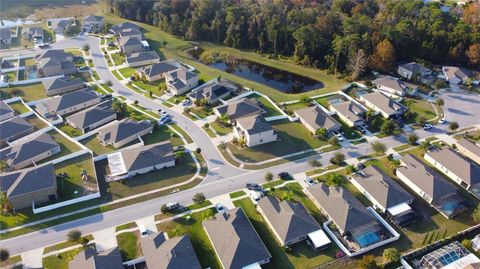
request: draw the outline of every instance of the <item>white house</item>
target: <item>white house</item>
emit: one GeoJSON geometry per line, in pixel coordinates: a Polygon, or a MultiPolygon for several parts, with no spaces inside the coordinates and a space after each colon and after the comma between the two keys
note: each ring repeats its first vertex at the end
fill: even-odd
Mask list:
{"type": "Polygon", "coordinates": [[[389,96],[396,96],[415,95],[418,88],[418,86],[410,83],[405,82],[397,78],[389,76],[381,76],[371,82],[376,88],[384,93],[389,96]]]}
{"type": "Polygon", "coordinates": [[[269,123],[265,121],[263,117],[256,115],[257,116],[252,116],[240,118],[236,120],[236,128],[234,128],[234,134],[236,138],[244,140],[246,144],[246,146],[250,147],[258,145],[276,141],[277,139],[277,134],[269,123]]]}
{"type": "Polygon", "coordinates": [[[442,68],[442,72],[445,77],[446,81],[453,84],[462,84],[466,82],[469,78],[473,76],[472,72],[464,68],[462,68],[454,66],[443,66],[442,68]]]}
{"type": "Polygon", "coordinates": [[[199,76],[195,73],[188,70],[184,68],[180,68],[171,72],[166,75],[166,83],[168,91],[169,91],[175,95],[180,95],[198,86],[198,82],[199,76]]]}
{"type": "Polygon", "coordinates": [[[383,117],[388,118],[397,117],[395,116],[401,115],[407,111],[407,108],[399,103],[380,92],[375,92],[371,93],[360,95],[359,100],[365,104],[365,106],[378,112],[382,114],[383,117]]]}

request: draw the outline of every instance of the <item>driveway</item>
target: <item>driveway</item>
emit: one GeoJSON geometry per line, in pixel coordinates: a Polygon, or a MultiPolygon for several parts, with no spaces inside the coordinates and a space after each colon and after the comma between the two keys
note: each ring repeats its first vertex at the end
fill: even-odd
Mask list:
{"type": "Polygon", "coordinates": [[[474,125],[480,124],[480,95],[479,95],[459,90],[454,92],[452,91],[442,91],[437,95],[444,100],[444,104],[443,108],[445,116],[446,121],[448,122],[444,125],[448,125],[449,122],[455,121],[459,124],[459,128],[463,128],[474,125]]]}
{"type": "Polygon", "coordinates": [[[112,248],[117,247],[118,245],[116,238],[115,231],[115,227],[111,227],[106,229],[94,232],[92,234],[94,238],[96,246],[96,248],[98,252],[112,248]]]}

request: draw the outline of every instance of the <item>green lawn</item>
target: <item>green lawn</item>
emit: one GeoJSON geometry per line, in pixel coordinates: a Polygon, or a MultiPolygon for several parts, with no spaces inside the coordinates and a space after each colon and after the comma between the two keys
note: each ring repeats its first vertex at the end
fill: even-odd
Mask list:
{"type": "Polygon", "coordinates": [[[38,129],[42,129],[48,126],[45,122],[34,114],[24,119],[31,124],[36,128],[38,129]]]}
{"type": "Polygon", "coordinates": [[[170,124],[167,126],[169,126],[179,133],[184,137],[188,144],[193,143],[193,139],[188,135],[188,133],[179,126],[176,124],[170,124]]]}
{"type": "Polygon", "coordinates": [[[80,141],[78,141],[93,151],[94,156],[111,153],[112,152],[116,150],[113,147],[107,146],[102,145],[99,141],[96,135],[91,136],[80,141]]]}
{"type": "Polygon", "coordinates": [[[90,73],[91,72],[78,72],[71,75],[71,77],[75,78],[79,78],[83,80],[85,82],[89,82],[93,81],[92,77],[90,73]]]}
{"type": "Polygon", "coordinates": [[[28,58],[24,59],[21,59],[20,62],[20,66],[31,66],[36,65],[36,62],[34,58],[28,58]]]}
{"type": "MultiPolygon", "coordinates": [[[[6,262],[2,263],[3,268],[11,268],[7,266],[9,266],[18,263],[22,261],[22,259],[21,255],[17,255],[12,257],[11,258],[10,256],[6,262]]],[[[19,267],[15,266],[17,267],[13,267],[12,269],[18,269],[22,268],[21,266],[19,267]]]]}
{"type": "Polygon", "coordinates": [[[20,115],[22,114],[31,111],[20,101],[16,101],[18,102],[9,103],[8,106],[10,106],[16,113],[16,114],[20,115]]]}
{"type": "Polygon", "coordinates": [[[232,144],[230,143],[227,144],[231,151],[237,158],[246,162],[254,163],[305,150],[314,149],[328,144],[328,142],[314,138],[308,130],[299,122],[291,122],[287,120],[275,121],[273,127],[276,131],[278,133],[279,141],[274,142],[261,145],[250,148],[240,149],[232,144]]]}
{"type": "Polygon", "coordinates": [[[213,115],[213,111],[212,108],[208,107],[200,107],[194,106],[190,108],[190,111],[196,115],[201,118],[205,118],[211,115],[213,115]]]}
{"type": "Polygon", "coordinates": [[[14,72],[8,72],[6,73],[8,81],[9,82],[13,82],[17,80],[17,72],[13,71],[14,72]]]}
{"type": "Polygon", "coordinates": [[[139,233],[140,232],[137,231],[133,232],[127,232],[119,234],[116,236],[119,248],[122,258],[123,262],[129,261],[137,258],[142,256],[143,254],[142,253],[140,244],[139,239],[139,233]]]}
{"type": "Polygon", "coordinates": [[[131,83],[133,84],[148,92],[152,92],[152,94],[159,96],[165,94],[166,90],[166,86],[163,78],[162,80],[160,80],[155,82],[151,82],[135,81],[131,83]]]}
{"type": "Polygon", "coordinates": [[[92,74],[95,80],[100,80],[100,78],[98,74],[95,70],[92,70],[92,74]]]}
{"type": "Polygon", "coordinates": [[[362,135],[361,133],[352,127],[350,126],[338,117],[338,115],[333,115],[333,118],[341,125],[341,129],[343,133],[344,136],[348,139],[357,139],[361,137],[362,135]]]}
{"type": "Polygon", "coordinates": [[[230,198],[232,198],[232,199],[240,197],[246,195],[246,193],[242,190],[234,192],[233,192],[229,194],[230,198]]]}
{"type": "Polygon", "coordinates": [[[78,129],[72,126],[65,123],[56,127],[66,134],[71,137],[76,137],[82,134],[81,130],[78,129]]]}
{"type": "Polygon", "coordinates": [[[66,200],[80,197],[86,194],[94,192],[98,189],[95,171],[92,157],[89,153],[84,155],[55,164],[55,174],[66,173],[68,177],[57,178],[58,196],[59,200],[66,200]],[[88,180],[84,180],[81,175],[83,171],[86,171],[88,175],[88,180]]]}
{"type": "Polygon", "coordinates": [[[215,138],[216,136],[216,134],[209,128],[207,128],[204,126],[202,127],[205,131],[211,138],[215,138]]]}
{"type": "MultiPolygon", "coordinates": [[[[50,252],[56,251],[76,245],[80,244],[79,242],[73,241],[67,241],[60,243],[44,248],[44,252],[42,253],[46,254],[50,252]]],[[[95,240],[94,239],[92,235],[82,236],[89,241],[95,240]]]]}
{"type": "Polygon", "coordinates": [[[436,116],[435,110],[433,109],[432,105],[425,100],[420,98],[411,98],[405,97],[405,99],[402,103],[406,106],[407,106],[409,110],[413,114],[408,118],[406,119],[406,123],[418,123],[420,118],[424,118],[425,120],[429,120],[435,118],[436,116]]]}
{"type": "Polygon", "coordinates": [[[216,122],[213,122],[209,125],[220,135],[226,135],[232,132],[233,130],[233,128],[231,127],[225,126],[215,121],[216,122]]]}
{"type": "Polygon", "coordinates": [[[136,69],[130,67],[126,67],[118,70],[125,78],[129,78],[130,77],[136,73],[136,69]]]}
{"type": "Polygon", "coordinates": [[[309,105],[308,103],[299,102],[292,104],[284,105],[283,108],[289,115],[293,115],[293,112],[296,110],[307,107],[309,105]]]}
{"type": "Polygon", "coordinates": [[[60,146],[61,151],[45,159],[38,163],[43,163],[62,157],[67,155],[81,150],[81,148],[76,144],[72,141],[71,141],[58,132],[54,130],[46,133],[51,136],[60,146]]]}
{"type": "Polygon", "coordinates": [[[120,65],[124,63],[126,59],[125,60],[125,56],[120,54],[121,53],[113,53],[115,54],[111,54],[111,55],[114,65],[120,65]]]}
{"type": "Polygon", "coordinates": [[[206,268],[209,267],[213,269],[221,269],[221,265],[209,240],[202,226],[202,221],[216,212],[214,208],[211,208],[197,213],[191,214],[188,219],[185,217],[179,218],[173,221],[162,223],[157,225],[158,231],[163,231],[168,233],[169,237],[179,236],[184,234],[188,235],[191,241],[198,258],[199,258],[202,268],[206,268]]]}
{"type": "Polygon", "coordinates": [[[197,203],[195,203],[188,206],[186,207],[190,210],[194,210],[210,206],[212,205],[211,201],[207,200],[203,201],[205,202],[197,203]]]}
{"type": "Polygon", "coordinates": [[[257,99],[262,105],[262,106],[266,111],[265,117],[276,116],[281,115],[281,111],[280,113],[269,100],[264,97],[257,94],[253,94],[248,96],[249,100],[250,98],[257,99]]]}
{"type": "Polygon", "coordinates": [[[164,125],[165,126],[160,126],[156,127],[156,128],[152,134],[148,134],[142,137],[142,139],[146,145],[154,144],[168,140],[170,140],[173,146],[177,146],[182,145],[184,144],[180,137],[171,130],[166,126],[164,125]]]}
{"type": "Polygon", "coordinates": [[[123,224],[116,227],[116,232],[123,230],[131,229],[132,228],[136,228],[137,226],[138,225],[134,222],[130,222],[130,223],[123,224]]]}
{"type": "Polygon", "coordinates": [[[68,263],[79,253],[83,250],[83,247],[81,247],[76,249],[65,252],[62,252],[62,253],[58,255],[54,255],[43,258],[43,267],[46,269],[68,269],[68,263]]]}
{"type": "Polygon", "coordinates": [[[113,91],[108,85],[104,84],[99,84],[109,93],[113,93],[113,91]]]}
{"type": "Polygon", "coordinates": [[[327,109],[329,109],[329,102],[330,100],[339,99],[344,99],[344,97],[342,95],[338,94],[331,94],[333,95],[329,95],[314,99],[314,101],[315,101],[327,109]]]}
{"type": "Polygon", "coordinates": [[[1,99],[6,99],[14,97],[21,97],[25,102],[29,102],[46,98],[45,91],[41,83],[32,83],[34,84],[29,84],[18,86],[13,86],[4,88],[0,88],[0,95],[1,99]]]}

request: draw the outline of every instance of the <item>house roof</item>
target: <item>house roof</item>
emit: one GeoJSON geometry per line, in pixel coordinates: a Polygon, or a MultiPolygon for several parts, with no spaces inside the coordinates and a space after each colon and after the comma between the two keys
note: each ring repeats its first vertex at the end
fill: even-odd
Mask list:
{"type": "Polygon", "coordinates": [[[29,29],[28,27],[24,33],[26,35],[38,36],[37,35],[43,36],[44,32],[43,28],[41,27],[29,27],[29,29]]]}
{"type": "Polygon", "coordinates": [[[251,99],[245,98],[240,100],[236,100],[223,105],[216,108],[217,112],[222,115],[225,114],[229,116],[230,120],[235,120],[239,118],[244,117],[262,114],[264,113],[264,110],[260,107],[260,103],[255,99],[251,99]]]}
{"type": "Polygon", "coordinates": [[[378,85],[385,87],[386,87],[402,92],[408,88],[413,89],[417,88],[417,86],[413,84],[406,82],[403,81],[397,78],[389,76],[381,76],[376,79],[372,81],[373,84],[378,85]]]}
{"type": "Polygon", "coordinates": [[[0,101],[0,116],[14,112],[14,111],[8,104],[1,100],[0,101]]]}
{"type": "Polygon", "coordinates": [[[12,166],[27,160],[51,150],[59,147],[59,144],[51,137],[46,133],[40,134],[34,134],[16,141],[14,144],[0,151],[0,159],[5,160],[9,166],[12,166]]]}
{"type": "Polygon", "coordinates": [[[86,249],[77,254],[69,264],[69,269],[123,269],[122,260],[120,252],[118,247],[113,248],[105,250],[101,252],[97,252],[94,246],[87,246],[86,249]]]}
{"type": "Polygon", "coordinates": [[[408,192],[384,172],[376,166],[368,166],[360,172],[352,176],[353,180],[354,180],[361,186],[382,206],[386,209],[404,203],[411,201],[414,197],[408,193],[408,192]]]}
{"type": "Polygon", "coordinates": [[[137,37],[133,37],[127,36],[129,37],[121,37],[119,41],[120,46],[138,46],[142,46],[141,39],[140,41],[137,37]]]}
{"type": "Polygon", "coordinates": [[[4,121],[0,123],[0,140],[5,140],[18,134],[20,134],[28,130],[33,130],[34,126],[19,116],[17,116],[10,119],[4,121]]]}
{"type": "Polygon", "coordinates": [[[324,112],[320,107],[316,106],[311,106],[301,109],[295,110],[295,112],[299,118],[300,118],[304,121],[314,129],[318,129],[324,127],[328,129],[336,128],[340,127],[339,123],[331,116],[324,112]]]}
{"type": "Polygon", "coordinates": [[[139,30],[139,26],[133,23],[129,22],[125,22],[121,23],[112,27],[113,30],[116,31],[120,31],[122,30],[135,28],[139,30]]]}
{"type": "Polygon", "coordinates": [[[101,23],[104,18],[101,16],[93,15],[89,15],[87,16],[82,20],[85,22],[94,22],[101,23]]]}
{"type": "Polygon", "coordinates": [[[44,80],[42,83],[44,87],[47,92],[56,90],[61,88],[68,87],[75,87],[79,89],[83,88],[85,86],[84,85],[83,81],[79,78],[75,78],[71,79],[67,77],[57,77],[59,78],[55,78],[44,80]]]}
{"type": "Polygon", "coordinates": [[[123,160],[124,165],[127,171],[133,171],[144,168],[149,167],[156,165],[161,164],[175,160],[175,158],[172,145],[170,141],[161,142],[161,143],[125,150],[121,152],[123,160]]]}
{"type": "Polygon", "coordinates": [[[155,75],[164,74],[170,72],[179,68],[180,67],[178,67],[172,63],[167,61],[161,61],[163,62],[153,64],[149,66],[147,66],[143,68],[143,72],[150,77],[157,76],[155,75]]]}
{"type": "Polygon", "coordinates": [[[239,127],[250,135],[269,131],[273,130],[272,125],[265,120],[261,115],[252,115],[254,116],[250,116],[239,118],[238,118],[236,122],[239,127]]]}
{"type": "Polygon", "coordinates": [[[372,224],[376,222],[376,220],[358,200],[347,190],[341,187],[330,187],[323,183],[319,183],[308,187],[307,189],[316,201],[321,205],[323,209],[339,228],[345,232],[351,231],[362,226],[372,224]]]}
{"type": "Polygon", "coordinates": [[[112,101],[107,101],[97,105],[79,112],[70,116],[66,118],[68,121],[73,122],[76,126],[81,128],[85,128],[105,119],[117,114],[112,109],[112,101]]]}
{"type": "Polygon", "coordinates": [[[308,234],[321,229],[320,225],[315,221],[302,204],[286,200],[282,201],[272,196],[265,196],[257,202],[258,206],[264,214],[264,216],[272,226],[271,228],[281,237],[284,242],[287,242],[308,235],[308,234]]]}
{"type": "Polygon", "coordinates": [[[192,78],[199,75],[197,75],[197,74],[188,70],[184,68],[180,68],[168,73],[167,78],[167,83],[171,86],[175,87],[176,89],[180,89],[186,86],[187,82],[192,78]]]}
{"type": "Polygon", "coordinates": [[[102,141],[110,141],[113,143],[120,141],[132,136],[136,135],[141,132],[149,128],[152,128],[152,126],[149,122],[145,121],[140,121],[140,122],[130,119],[126,119],[124,120],[115,122],[99,129],[98,138],[102,141]]]}
{"type": "Polygon", "coordinates": [[[39,61],[42,59],[46,58],[50,58],[55,59],[61,62],[62,61],[66,61],[66,58],[73,58],[73,56],[72,54],[60,49],[49,49],[38,55],[35,58],[39,61]]]}
{"type": "Polygon", "coordinates": [[[10,39],[11,37],[11,32],[10,28],[1,28],[0,31],[0,39],[10,39]]]}
{"type": "Polygon", "coordinates": [[[447,78],[447,79],[458,78],[464,80],[468,79],[468,78],[473,76],[473,73],[469,70],[464,68],[453,66],[443,66],[442,69],[443,72],[447,78]]]}
{"type": "Polygon", "coordinates": [[[447,147],[441,148],[437,147],[433,147],[428,150],[429,151],[425,154],[429,156],[441,165],[450,171],[470,185],[474,185],[480,183],[480,166],[464,158],[451,149],[447,147]]]}
{"type": "Polygon", "coordinates": [[[123,37],[130,36],[135,36],[142,35],[142,33],[139,27],[130,27],[132,28],[127,28],[121,29],[117,32],[123,37]]]}
{"type": "Polygon", "coordinates": [[[457,140],[457,144],[463,147],[475,155],[479,157],[480,157],[480,146],[478,146],[474,143],[471,141],[464,138],[460,138],[462,139],[457,140]]]}
{"type": "Polygon", "coordinates": [[[155,51],[148,51],[144,52],[132,53],[131,55],[127,56],[127,62],[129,63],[133,63],[140,62],[148,60],[153,60],[160,59],[160,58],[155,51]]]}
{"type": "Polygon", "coordinates": [[[203,221],[203,225],[213,245],[224,268],[229,269],[240,269],[246,266],[271,258],[271,256],[267,249],[245,214],[242,208],[235,208],[222,213],[217,213],[213,219],[203,221]]]}
{"type": "Polygon", "coordinates": [[[400,110],[406,110],[406,107],[402,105],[394,100],[379,92],[371,92],[373,93],[369,93],[361,95],[362,98],[373,104],[382,111],[387,114],[390,115],[400,110]]]}
{"type": "Polygon", "coordinates": [[[448,195],[456,193],[457,191],[456,187],[451,184],[444,179],[436,172],[431,169],[421,162],[417,157],[410,154],[406,154],[402,159],[402,161],[405,165],[396,169],[400,172],[419,188],[434,200],[436,200],[448,195]]]}
{"type": "Polygon", "coordinates": [[[235,90],[237,88],[236,87],[227,83],[217,81],[217,82],[211,84],[207,86],[203,87],[188,94],[189,98],[196,100],[205,99],[210,100],[214,100],[221,96],[231,92],[235,90]]]}
{"type": "Polygon", "coordinates": [[[163,232],[151,234],[146,237],[141,238],[141,244],[144,257],[148,267],[160,269],[200,269],[202,268],[196,255],[194,249],[188,236],[183,236],[166,239],[163,232]]]}
{"type": "Polygon", "coordinates": [[[354,122],[358,120],[362,120],[363,119],[362,115],[366,112],[364,108],[358,104],[352,101],[345,101],[338,103],[330,104],[333,108],[351,121],[354,122]]]}
{"type": "Polygon", "coordinates": [[[411,62],[409,63],[405,63],[398,66],[409,71],[415,74],[416,73],[426,72],[430,71],[430,69],[416,62],[411,62]]]}
{"type": "Polygon", "coordinates": [[[29,168],[3,174],[0,177],[0,183],[1,191],[6,193],[8,198],[19,196],[49,188],[52,188],[56,186],[56,180],[54,168],[54,165],[50,163],[46,165],[29,168]]]}
{"type": "Polygon", "coordinates": [[[96,99],[100,100],[100,97],[94,92],[89,89],[79,90],[67,93],[61,96],[57,96],[49,99],[40,104],[44,104],[38,107],[41,109],[45,109],[49,111],[58,111],[66,109],[74,106],[80,104],[91,101],[96,99]]]}

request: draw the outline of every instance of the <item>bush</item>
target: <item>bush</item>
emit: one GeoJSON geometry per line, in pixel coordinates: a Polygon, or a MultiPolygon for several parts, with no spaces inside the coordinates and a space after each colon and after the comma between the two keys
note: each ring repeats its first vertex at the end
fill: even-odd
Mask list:
{"type": "Polygon", "coordinates": [[[5,262],[9,259],[10,255],[9,251],[7,249],[1,248],[0,251],[0,261],[4,263],[5,262]]]}
{"type": "Polygon", "coordinates": [[[343,153],[339,152],[337,152],[336,154],[335,152],[334,158],[333,156],[330,160],[331,163],[336,165],[340,165],[344,162],[345,158],[345,155],[343,153]]]}
{"type": "Polygon", "coordinates": [[[335,173],[330,173],[332,174],[328,174],[326,178],[326,184],[331,187],[334,186],[340,186],[342,185],[344,180],[343,176],[340,175],[335,173]]]}
{"type": "Polygon", "coordinates": [[[84,44],[82,48],[84,51],[89,51],[90,49],[89,45],[88,44],[84,44]]]}
{"type": "Polygon", "coordinates": [[[339,144],[339,141],[337,137],[336,136],[332,136],[328,141],[331,145],[336,146],[340,145],[339,144]]]}
{"type": "Polygon", "coordinates": [[[273,179],[273,173],[271,172],[267,172],[265,175],[265,180],[268,181],[272,181],[273,179]]]}
{"type": "Polygon", "coordinates": [[[81,231],[77,230],[70,230],[67,235],[69,241],[74,242],[78,242],[82,236],[82,235],[81,231]]]}
{"type": "Polygon", "coordinates": [[[473,245],[472,241],[468,239],[463,239],[465,240],[462,240],[461,244],[466,248],[468,249],[472,249],[473,245]]]}
{"type": "Polygon", "coordinates": [[[386,145],[378,141],[374,141],[376,142],[371,143],[371,148],[377,153],[383,153],[381,154],[385,153],[386,149],[386,145]]]}
{"type": "Polygon", "coordinates": [[[195,152],[198,154],[202,153],[201,152],[201,148],[197,147],[199,148],[196,148],[195,152]]]}
{"type": "Polygon", "coordinates": [[[169,211],[166,204],[163,204],[161,207],[161,212],[164,213],[168,213],[169,211]]]}
{"type": "Polygon", "coordinates": [[[109,80],[108,80],[104,83],[108,86],[112,86],[114,84],[109,80]]]}
{"type": "Polygon", "coordinates": [[[315,158],[311,158],[308,160],[308,164],[312,167],[319,167],[321,166],[321,162],[319,161],[315,158]]]}
{"type": "Polygon", "coordinates": [[[383,254],[383,258],[385,263],[394,262],[398,262],[400,259],[400,255],[397,249],[395,248],[388,248],[384,250],[383,254]]]}
{"type": "Polygon", "coordinates": [[[379,269],[380,267],[376,262],[374,256],[372,255],[364,255],[362,259],[362,260],[359,261],[358,266],[361,269],[379,269]]]}
{"type": "Polygon", "coordinates": [[[194,203],[201,203],[205,201],[206,199],[204,194],[202,193],[196,193],[193,197],[192,199],[194,203]]]}
{"type": "Polygon", "coordinates": [[[456,122],[451,122],[449,125],[449,129],[452,131],[454,131],[458,129],[459,128],[459,124],[456,122]]]}
{"type": "Polygon", "coordinates": [[[408,140],[409,144],[414,145],[416,145],[418,139],[419,139],[417,135],[415,134],[411,134],[408,136],[408,140]]]}

